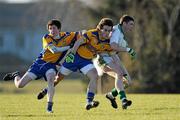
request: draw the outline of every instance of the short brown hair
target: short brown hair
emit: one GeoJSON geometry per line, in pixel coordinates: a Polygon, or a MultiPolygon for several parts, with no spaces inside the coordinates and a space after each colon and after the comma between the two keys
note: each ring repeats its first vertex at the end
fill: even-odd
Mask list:
{"type": "Polygon", "coordinates": [[[60,21],[56,19],[51,19],[53,20],[49,20],[47,24],[47,28],[48,30],[49,26],[55,25],[58,29],[61,29],[61,22],[60,21]]]}
{"type": "Polygon", "coordinates": [[[125,14],[126,15],[123,15],[120,19],[120,23],[122,26],[123,22],[127,22],[126,23],[130,21],[134,21],[134,18],[130,16],[125,14]]]}
{"type": "Polygon", "coordinates": [[[109,18],[102,18],[100,22],[98,24],[96,28],[98,29],[102,29],[104,25],[105,27],[105,25],[113,27],[113,20],[109,18]]]}

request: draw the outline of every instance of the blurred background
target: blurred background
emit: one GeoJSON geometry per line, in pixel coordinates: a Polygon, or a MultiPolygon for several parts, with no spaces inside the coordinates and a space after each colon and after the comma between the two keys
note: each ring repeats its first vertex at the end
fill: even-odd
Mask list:
{"type": "MultiPolygon", "coordinates": [[[[180,19],[180,0],[0,0],[0,75],[0,93],[7,92],[19,92],[15,87],[12,82],[3,83],[2,78],[6,73],[18,70],[24,73],[36,58],[42,49],[42,45],[41,40],[44,34],[49,33],[46,29],[46,24],[48,20],[55,18],[59,19],[62,23],[62,31],[76,31],[95,28],[97,23],[99,22],[102,17],[111,17],[116,25],[119,21],[119,19],[124,13],[134,17],[135,21],[135,28],[132,35],[127,35],[128,45],[135,49],[138,56],[136,60],[132,61],[126,53],[121,53],[119,54],[123,62],[130,74],[133,80],[133,85],[126,90],[132,93],[180,93],[180,19]]],[[[62,91],[66,89],[71,92],[80,92],[85,91],[88,81],[86,77],[78,73],[74,73],[67,77],[58,88],[62,91]]],[[[100,92],[104,93],[110,90],[114,85],[114,80],[110,77],[103,74],[100,92]]],[[[44,81],[38,80],[31,83],[32,84],[31,90],[39,90],[47,84],[44,81]]]]}

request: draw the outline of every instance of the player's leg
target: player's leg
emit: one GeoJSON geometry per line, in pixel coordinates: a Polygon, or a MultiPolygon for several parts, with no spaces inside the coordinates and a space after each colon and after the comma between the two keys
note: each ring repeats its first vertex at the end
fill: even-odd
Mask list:
{"type": "MultiPolygon", "coordinates": [[[[52,72],[48,72],[47,71],[46,76],[48,82],[48,86],[47,95],[48,93],[47,100],[48,101],[47,110],[48,112],[52,112],[53,101],[52,101],[54,94],[54,80],[56,75],[55,71],[50,71],[52,72]]],[[[69,75],[72,71],[67,68],[63,66],[62,66],[59,71],[59,74],[62,74],[64,76],[69,75]]]]}
{"type": "MultiPolygon", "coordinates": [[[[43,90],[39,92],[37,96],[38,101],[39,100],[45,97],[47,93],[48,89],[47,87],[43,89],[41,89],[43,90]]],[[[59,82],[63,80],[64,77],[65,76],[60,73],[56,75],[54,82],[54,86],[56,86],[59,82]]]]}
{"type": "Polygon", "coordinates": [[[124,65],[123,65],[121,60],[120,59],[118,55],[113,55],[112,58],[116,65],[118,65],[122,71],[123,75],[123,83],[125,88],[129,87],[131,85],[132,81],[130,76],[127,70],[124,65]]]}
{"type": "Polygon", "coordinates": [[[124,89],[123,82],[123,81],[119,79],[115,79],[115,85],[116,91],[114,88],[111,93],[118,93],[119,96],[121,101],[122,101],[122,108],[125,109],[129,106],[130,106],[132,102],[129,100],[127,100],[126,94],[124,89]]]}
{"type": "MultiPolygon", "coordinates": [[[[101,74],[106,73],[111,76],[115,78],[116,77],[116,73],[108,66],[107,65],[111,62],[113,61],[112,57],[109,57],[111,56],[104,54],[99,55],[101,56],[97,56],[97,57],[93,62],[93,63],[96,68],[98,72],[98,73],[102,73],[99,75],[103,75],[101,74]]],[[[118,107],[115,98],[116,100],[115,96],[119,95],[118,94],[116,89],[115,88],[115,92],[112,92],[116,94],[113,96],[111,92],[110,91],[107,95],[106,93],[106,98],[110,101],[113,108],[117,108],[118,107]]]]}
{"type": "Polygon", "coordinates": [[[36,79],[37,77],[34,73],[30,72],[29,71],[25,73],[21,78],[18,71],[17,72],[9,73],[5,75],[3,79],[6,81],[9,80],[14,80],[15,86],[18,88],[22,88],[32,80],[36,79]]]}
{"type": "MultiPolygon", "coordinates": [[[[130,76],[123,64],[122,65],[121,61],[117,62],[118,61],[114,61],[120,66],[121,71],[122,69],[123,76],[122,81],[123,79],[123,84],[125,89],[129,87],[131,85],[132,81],[130,76]]],[[[106,66],[103,67],[103,72],[108,74],[110,76],[114,78],[116,77],[116,74],[111,68],[106,65],[106,66]]]]}
{"type": "MultiPolygon", "coordinates": [[[[114,56],[113,57],[114,63],[116,66],[120,66],[117,68],[120,68],[122,71],[123,77],[121,82],[119,78],[117,78],[115,79],[115,83],[116,87],[113,89],[111,93],[115,94],[114,95],[114,96],[118,94],[117,93],[119,94],[120,98],[122,101],[122,108],[125,109],[132,104],[132,101],[126,99],[125,89],[124,91],[123,89],[119,87],[120,88],[119,90],[117,86],[121,86],[123,80],[124,89],[125,88],[126,88],[130,85],[131,81],[131,79],[128,72],[127,72],[126,68],[125,68],[117,55],[116,55],[114,56]]],[[[118,72],[118,76],[120,75],[118,72]]]]}
{"type": "Polygon", "coordinates": [[[117,63],[121,64],[120,65],[123,72],[123,81],[125,89],[131,85],[132,84],[132,80],[127,70],[124,66],[121,61],[117,63]]]}
{"type": "MultiPolygon", "coordinates": [[[[115,88],[113,89],[112,90],[112,91],[107,93],[106,96],[106,97],[110,102],[112,107],[116,109],[118,108],[117,102],[116,101],[116,97],[118,94],[117,89],[115,88]]],[[[106,73],[115,79],[117,79],[117,74],[116,73],[112,71],[108,71],[108,73],[106,70],[105,74],[106,73]]]]}
{"type": "Polygon", "coordinates": [[[46,77],[48,85],[47,98],[47,112],[51,112],[49,113],[54,112],[52,110],[53,102],[53,98],[55,90],[54,87],[54,80],[56,75],[56,71],[53,69],[49,69],[46,73],[46,77]]]}
{"type": "MultiPolygon", "coordinates": [[[[122,82],[123,80],[124,89],[128,88],[129,87],[131,83],[131,79],[128,73],[126,73],[128,72],[123,69],[125,68],[121,68],[122,72],[123,70],[123,75],[122,82]]],[[[105,73],[114,78],[115,80],[116,78],[116,74],[112,69],[107,66],[104,66],[103,70],[104,72],[105,73]]]]}
{"type": "Polygon", "coordinates": [[[94,66],[93,64],[89,64],[80,69],[83,73],[83,74],[87,75],[87,76],[89,79],[90,80],[87,88],[87,99],[86,110],[90,110],[90,109],[98,106],[99,104],[99,102],[98,101],[94,101],[94,98],[97,87],[97,83],[98,75],[97,71],[94,66]]]}
{"type": "MultiPolygon", "coordinates": [[[[120,97],[121,102],[122,100],[122,105],[123,109],[126,109],[128,105],[129,106],[131,105],[131,101],[128,101],[126,98],[126,96],[123,84],[123,73],[120,66],[114,62],[113,61],[108,64],[108,65],[117,75],[117,77],[115,77],[115,89],[114,89],[105,96],[107,97],[108,95],[108,97],[113,99],[114,96],[115,98],[118,94],[120,97]]],[[[112,105],[112,101],[111,99],[111,103],[112,105]]]]}

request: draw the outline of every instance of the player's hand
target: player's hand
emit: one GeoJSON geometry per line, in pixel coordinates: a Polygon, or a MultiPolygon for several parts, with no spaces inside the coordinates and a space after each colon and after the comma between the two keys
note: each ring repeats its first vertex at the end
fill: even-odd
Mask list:
{"type": "Polygon", "coordinates": [[[124,89],[128,88],[130,84],[128,81],[128,77],[127,74],[124,74],[123,77],[122,81],[123,79],[123,83],[124,89]]]}
{"type": "Polygon", "coordinates": [[[127,80],[123,81],[124,90],[125,88],[126,90],[129,86],[129,84],[127,80]]]}
{"type": "Polygon", "coordinates": [[[68,63],[73,63],[75,58],[75,57],[74,53],[70,52],[66,57],[65,61],[68,63]]]}
{"type": "Polygon", "coordinates": [[[132,59],[136,59],[137,55],[135,51],[131,48],[130,49],[128,52],[130,54],[131,58],[132,59]]]}

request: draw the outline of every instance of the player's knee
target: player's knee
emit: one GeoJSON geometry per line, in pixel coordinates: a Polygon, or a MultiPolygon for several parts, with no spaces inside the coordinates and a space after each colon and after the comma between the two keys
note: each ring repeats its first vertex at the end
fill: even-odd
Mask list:
{"type": "Polygon", "coordinates": [[[52,83],[54,83],[55,77],[56,76],[47,76],[47,82],[52,83]]]}
{"type": "Polygon", "coordinates": [[[56,73],[54,69],[50,69],[45,73],[47,74],[45,74],[47,79],[53,79],[54,81],[56,74],[56,73]]]}
{"type": "Polygon", "coordinates": [[[53,72],[51,73],[46,74],[46,77],[48,81],[54,81],[55,79],[56,74],[53,72]]]}

